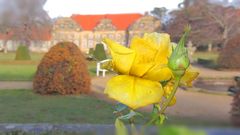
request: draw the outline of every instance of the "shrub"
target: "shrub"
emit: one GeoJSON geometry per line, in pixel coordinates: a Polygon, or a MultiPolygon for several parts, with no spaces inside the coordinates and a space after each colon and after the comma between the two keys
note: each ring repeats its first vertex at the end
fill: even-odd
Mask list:
{"type": "Polygon", "coordinates": [[[94,48],[90,48],[88,54],[90,57],[93,57],[94,52],[94,48]]]}
{"type": "Polygon", "coordinates": [[[88,73],[86,62],[84,57],[77,46],[73,43],[67,42],[61,42],[51,48],[48,53],[45,54],[45,55],[38,66],[38,67],[33,83],[34,91],[41,94],[63,94],[61,95],[70,94],[76,94],[85,93],[89,92],[90,88],[90,77],[88,73]]]}
{"type": "Polygon", "coordinates": [[[31,58],[28,47],[23,45],[19,45],[21,46],[18,46],[16,53],[15,60],[31,60],[31,58]]]}
{"type": "Polygon", "coordinates": [[[233,99],[232,107],[231,114],[232,114],[231,119],[234,125],[240,127],[240,92],[236,93],[233,99]]]}
{"type": "Polygon", "coordinates": [[[220,67],[225,68],[236,69],[240,69],[240,52],[239,54],[240,50],[240,34],[236,36],[229,40],[226,45],[222,50],[220,53],[220,54],[218,62],[219,63],[220,67]]]}
{"type": "Polygon", "coordinates": [[[236,83],[236,85],[234,86],[229,87],[232,88],[233,91],[231,91],[235,93],[232,104],[232,108],[231,112],[232,116],[231,119],[234,125],[240,127],[240,76],[236,76],[234,79],[236,83]]]}
{"type": "Polygon", "coordinates": [[[214,62],[213,60],[209,59],[198,58],[197,61],[198,64],[203,65],[208,65],[214,62]]]}
{"type": "Polygon", "coordinates": [[[86,57],[88,61],[89,59],[89,61],[93,60],[94,55],[93,57],[94,52],[94,48],[90,48],[88,53],[86,57]]]}
{"type": "Polygon", "coordinates": [[[104,49],[104,45],[101,43],[100,43],[96,45],[93,55],[95,59],[99,61],[107,59],[106,53],[104,49]]]}

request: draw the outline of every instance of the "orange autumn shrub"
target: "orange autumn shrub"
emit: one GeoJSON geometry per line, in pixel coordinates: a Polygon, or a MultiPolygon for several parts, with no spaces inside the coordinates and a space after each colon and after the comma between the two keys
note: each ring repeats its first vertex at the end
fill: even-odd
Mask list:
{"type": "Polygon", "coordinates": [[[231,114],[231,120],[233,125],[239,127],[240,127],[240,92],[236,93],[233,99],[233,101],[231,105],[232,105],[231,114]]]}
{"type": "Polygon", "coordinates": [[[60,94],[64,95],[69,94],[75,94],[86,93],[90,91],[90,77],[88,73],[87,67],[85,59],[83,55],[79,49],[74,43],[68,42],[61,42],[51,48],[48,53],[45,54],[45,55],[38,66],[38,67],[33,83],[34,91],[41,94],[60,94]]]}

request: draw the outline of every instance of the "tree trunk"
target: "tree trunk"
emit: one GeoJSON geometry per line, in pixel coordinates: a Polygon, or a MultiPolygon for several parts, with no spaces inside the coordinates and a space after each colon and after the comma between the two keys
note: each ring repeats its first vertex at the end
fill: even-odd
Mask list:
{"type": "Polygon", "coordinates": [[[223,35],[222,36],[223,40],[223,44],[222,48],[224,48],[226,46],[228,39],[228,28],[224,28],[223,35]]]}
{"type": "Polygon", "coordinates": [[[212,43],[209,43],[208,46],[208,52],[211,52],[212,50],[212,43]]]}

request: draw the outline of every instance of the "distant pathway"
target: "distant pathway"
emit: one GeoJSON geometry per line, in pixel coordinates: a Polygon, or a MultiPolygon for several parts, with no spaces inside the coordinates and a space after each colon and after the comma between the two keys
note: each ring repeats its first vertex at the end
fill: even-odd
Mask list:
{"type": "Polygon", "coordinates": [[[30,81],[0,81],[0,90],[3,89],[32,89],[32,82],[30,81]]]}
{"type": "Polygon", "coordinates": [[[233,78],[235,76],[240,76],[240,69],[239,71],[235,71],[221,70],[217,70],[201,67],[203,66],[197,65],[193,67],[196,68],[200,71],[198,72],[200,72],[199,77],[212,78],[233,78]]]}

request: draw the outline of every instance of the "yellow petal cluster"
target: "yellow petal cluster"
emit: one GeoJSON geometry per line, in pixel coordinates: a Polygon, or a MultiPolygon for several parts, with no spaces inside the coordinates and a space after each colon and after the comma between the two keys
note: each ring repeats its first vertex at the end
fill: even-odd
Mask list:
{"type": "MultiPolygon", "coordinates": [[[[125,47],[112,40],[107,38],[102,41],[108,46],[112,57],[112,66],[115,71],[119,74],[119,76],[113,77],[107,84],[106,88],[104,92],[110,97],[128,106],[133,109],[135,109],[151,104],[160,102],[164,93],[164,89],[159,82],[169,80],[173,77],[172,72],[168,67],[168,59],[172,52],[172,45],[170,41],[170,36],[165,33],[152,33],[148,34],[144,34],[143,38],[137,37],[133,37],[130,44],[130,48],[125,47]]],[[[187,85],[190,81],[186,81],[187,85]]]]}
{"type": "Polygon", "coordinates": [[[105,93],[106,93],[111,97],[126,105],[127,105],[132,108],[135,109],[139,107],[148,105],[154,103],[156,103],[160,101],[163,94],[162,88],[161,84],[155,81],[148,80],[132,76],[126,75],[121,75],[114,77],[109,81],[107,86],[105,89],[105,93]]]}
{"type": "MultiPolygon", "coordinates": [[[[174,86],[174,82],[173,81],[169,81],[164,87],[164,96],[166,99],[169,98],[170,95],[172,91],[174,86]]],[[[170,100],[169,106],[171,106],[175,104],[176,102],[176,97],[175,95],[171,101],[170,100]]]]}
{"type": "Polygon", "coordinates": [[[185,72],[184,76],[181,78],[181,83],[180,81],[181,85],[189,86],[192,86],[192,81],[196,79],[199,74],[199,72],[195,69],[194,69],[191,67],[189,67],[185,72]]]}

